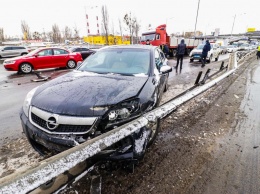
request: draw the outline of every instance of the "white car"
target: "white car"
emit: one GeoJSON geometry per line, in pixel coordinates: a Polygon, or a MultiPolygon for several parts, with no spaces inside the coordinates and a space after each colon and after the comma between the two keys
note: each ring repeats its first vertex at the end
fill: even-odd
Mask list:
{"type": "MultiPolygon", "coordinates": [[[[206,59],[209,64],[214,58],[216,62],[217,61],[218,61],[220,53],[220,51],[219,44],[214,43],[210,43],[211,47],[211,49],[208,53],[208,55],[206,59]]],[[[202,50],[205,44],[201,44],[199,45],[191,51],[189,57],[190,55],[190,62],[194,62],[192,61],[196,60],[200,61],[201,60],[202,50]]]]}
{"type": "Polygon", "coordinates": [[[236,52],[238,49],[239,48],[233,45],[228,45],[227,50],[229,53],[234,52],[236,52]]]}

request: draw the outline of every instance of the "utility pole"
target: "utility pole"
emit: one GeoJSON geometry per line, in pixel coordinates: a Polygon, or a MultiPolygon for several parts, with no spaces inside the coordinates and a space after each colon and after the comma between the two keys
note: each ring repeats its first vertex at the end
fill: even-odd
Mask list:
{"type": "Polygon", "coordinates": [[[231,37],[232,37],[234,25],[236,17],[236,14],[235,14],[232,27],[231,33],[231,37]]]}
{"type": "Polygon", "coordinates": [[[194,38],[196,35],[196,29],[198,16],[200,3],[200,0],[198,0],[198,4],[197,11],[196,19],[194,33],[194,38]]]}

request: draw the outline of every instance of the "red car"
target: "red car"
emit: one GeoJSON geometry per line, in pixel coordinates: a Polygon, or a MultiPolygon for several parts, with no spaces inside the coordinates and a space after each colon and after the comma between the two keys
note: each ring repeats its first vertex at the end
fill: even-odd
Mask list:
{"type": "Polygon", "coordinates": [[[67,50],[59,48],[40,48],[35,50],[24,56],[23,56],[7,59],[3,63],[6,70],[11,71],[16,71],[24,73],[29,73],[33,70],[49,68],[67,67],[67,68],[71,69],[76,68],[79,61],[83,61],[80,53],[73,53],[67,50]]]}

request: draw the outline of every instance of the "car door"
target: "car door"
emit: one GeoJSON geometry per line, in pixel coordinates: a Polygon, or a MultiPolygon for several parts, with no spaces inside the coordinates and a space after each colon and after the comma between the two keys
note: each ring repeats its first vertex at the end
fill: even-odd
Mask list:
{"type": "Polygon", "coordinates": [[[53,53],[52,49],[45,49],[41,50],[35,54],[35,58],[33,59],[32,60],[32,61],[34,68],[39,69],[47,68],[51,68],[53,65],[52,66],[53,62],[52,58],[53,54],[53,53]]]}
{"type": "Polygon", "coordinates": [[[88,56],[92,54],[92,51],[90,49],[86,48],[81,48],[81,52],[83,60],[88,57],[88,56]]]}
{"type": "Polygon", "coordinates": [[[55,48],[53,50],[54,55],[53,56],[53,67],[66,67],[68,59],[69,53],[69,52],[63,49],[55,48]]]}
{"type": "MultiPolygon", "coordinates": [[[[159,72],[160,72],[160,70],[160,69],[163,65],[167,65],[167,59],[165,57],[163,52],[159,49],[155,49],[155,55],[154,53],[155,59],[156,67],[159,72]]],[[[159,95],[161,96],[162,93],[166,82],[167,78],[168,75],[166,74],[162,74],[160,73],[159,75],[159,95]]]]}
{"type": "Polygon", "coordinates": [[[8,57],[13,56],[12,53],[13,51],[11,46],[8,46],[3,48],[1,56],[4,57],[8,57]]]}

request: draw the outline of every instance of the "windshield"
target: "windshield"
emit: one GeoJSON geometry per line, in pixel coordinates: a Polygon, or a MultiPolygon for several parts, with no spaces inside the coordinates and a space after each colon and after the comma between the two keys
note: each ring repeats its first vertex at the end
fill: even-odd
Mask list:
{"type": "Polygon", "coordinates": [[[155,34],[149,34],[145,35],[142,35],[141,40],[142,41],[150,40],[150,41],[155,39],[155,34]]]}
{"type": "Polygon", "coordinates": [[[38,53],[40,49],[36,49],[32,51],[27,54],[27,55],[32,56],[37,53],[38,53]]]}
{"type": "Polygon", "coordinates": [[[101,50],[90,56],[86,59],[78,69],[78,70],[83,71],[88,71],[97,73],[101,73],[105,74],[112,73],[128,75],[140,74],[147,75],[149,70],[150,64],[150,54],[149,50],[140,49],[114,48],[112,49],[107,49],[101,50]]]}
{"type": "Polygon", "coordinates": [[[228,48],[234,48],[234,45],[229,45],[228,48]]]}
{"type": "Polygon", "coordinates": [[[201,44],[197,46],[197,49],[203,49],[203,48],[205,44],[201,44]]]}

